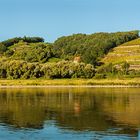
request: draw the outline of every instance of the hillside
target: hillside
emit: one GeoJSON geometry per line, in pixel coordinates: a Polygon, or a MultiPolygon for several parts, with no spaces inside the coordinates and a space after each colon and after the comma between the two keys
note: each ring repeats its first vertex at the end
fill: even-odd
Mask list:
{"type": "MultiPolygon", "coordinates": [[[[95,75],[97,66],[99,66],[101,58],[107,54],[111,49],[117,50],[117,46],[127,42],[138,38],[139,36],[138,31],[131,31],[129,32],[105,33],[97,33],[88,35],[84,34],[76,34],[59,38],[53,43],[46,43],[43,38],[39,37],[18,37],[6,40],[0,43],[0,78],[13,79],[24,79],[45,78],[49,79],[64,78],[93,78],[95,75]]],[[[112,59],[112,62],[110,58],[111,51],[102,61],[105,63],[111,62],[114,64],[116,64],[116,61],[112,59]],[[107,60],[109,56],[109,61],[107,60]]],[[[138,51],[136,47],[133,46],[132,49],[136,49],[136,53],[138,51]]],[[[122,49],[122,55],[124,55],[124,51],[122,49]]],[[[119,60],[117,63],[122,63],[119,60]]],[[[127,54],[126,54],[125,58],[128,57],[127,54]]],[[[130,44],[128,48],[131,48],[130,44]]]]}
{"type": "Polygon", "coordinates": [[[112,63],[112,64],[117,66],[117,67],[121,66],[124,62],[126,62],[130,65],[130,69],[139,70],[140,70],[140,38],[139,38],[137,39],[136,39],[132,41],[125,43],[117,47],[116,47],[109,52],[101,61],[102,62],[106,65],[110,63],[112,63]]]}
{"type": "Polygon", "coordinates": [[[53,45],[57,55],[64,59],[70,59],[74,57],[72,56],[80,56],[83,63],[89,63],[95,66],[99,64],[98,63],[99,59],[109,52],[109,50],[115,47],[124,43],[138,38],[139,36],[138,31],[132,31],[130,32],[125,32],[107,33],[97,33],[88,35],[84,34],[76,34],[59,38],[55,41],[53,45]]]}

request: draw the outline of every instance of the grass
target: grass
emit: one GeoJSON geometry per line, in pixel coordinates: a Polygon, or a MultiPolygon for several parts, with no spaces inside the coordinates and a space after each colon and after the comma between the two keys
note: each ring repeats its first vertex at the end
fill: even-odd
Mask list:
{"type": "Polygon", "coordinates": [[[120,46],[113,49],[113,50],[106,55],[102,61],[102,62],[107,63],[113,63],[117,64],[115,63],[120,63],[124,61],[131,62],[133,61],[134,65],[139,59],[140,61],[140,47],[138,46],[131,46],[133,47],[122,46],[124,47],[120,46]]]}
{"type": "Polygon", "coordinates": [[[116,47],[109,52],[101,61],[102,62],[105,64],[111,63],[118,66],[125,62],[126,60],[130,65],[130,69],[140,70],[140,39],[136,39],[136,40],[131,41],[124,44],[120,46],[116,47]]]}
{"type": "Polygon", "coordinates": [[[48,63],[51,62],[49,63],[53,63],[61,61],[63,59],[52,57],[54,58],[50,58],[48,61],[48,63]]]}
{"type": "Polygon", "coordinates": [[[136,39],[125,43],[122,45],[125,46],[136,45],[140,45],[140,38],[136,39]]]}
{"type": "Polygon", "coordinates": [[[101,80],[93,79],[61,79],[47,80],[43,79],[27,80],[0,80],[0,86],[67,86],[72,85],[79,86],[86,85],[90,86],[101,85],[101,86],[110,85],[110,86],[112,85],[116,86],[114,85],[131,86],[140,86],[140,78],[136,78],[130,79],[124,78],[126,79],[99,79],[101,80]]]}
{"type": "Polygon", "coordinates": [[[112,62],[115,63],[119,63],[123,61],[136,60],[140,60],[140,38],[138,39],[136,39],[125,43],[120,46],[116,47],[108,53],[102,61],[105,63],[107,63],[108,61],[108,63],[112,62]]]}

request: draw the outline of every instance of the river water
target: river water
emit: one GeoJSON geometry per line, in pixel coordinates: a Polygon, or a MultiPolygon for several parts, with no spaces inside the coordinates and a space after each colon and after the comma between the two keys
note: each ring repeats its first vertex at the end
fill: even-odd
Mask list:
{"type": "Polygon", "coordinates": [[[85,88],[80,88],[10,88],[0,89],[0,140],[79,140],[135,140],[140,139],[140,88],[85,88]]]}

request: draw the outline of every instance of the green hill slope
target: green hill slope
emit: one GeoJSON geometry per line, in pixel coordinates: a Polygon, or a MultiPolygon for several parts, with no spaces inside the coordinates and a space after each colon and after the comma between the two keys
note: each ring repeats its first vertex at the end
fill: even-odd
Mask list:
{"type": "Polygon", "coordinates": [[[136,45],[140,45],[140,38],[133,40],[125,43],[120,46],[129,46],[136,45]]]}
{"type": "Polygon", "coordinates": [[[83,63],[89,63],[95,66],[98,65],[98,60],[103,57],[103,56],[109,52],[109,50],[115,47],[124,43],[138,38],[139,36],[138,31],[132,31],[130,32],[125,32],[107,33],[97,33],[88,35],[84,34],[76,34],[69,36],[65,36],[57,39],[53,44],[57,54],[61,57],[65,59],[70,59],[74,57],[72,56],[80,56],[83,63]]]}
{"type": "Polygon", "coordinates": [[[138,45],[131,47],[131,44],[127,47],[122,45],[119,49],[116,46],[120,45],[124,43],[138,38],[139,36],[138,31],[131,31],[129,32],[105,33],[97,33],[89,35],[83,34],[76,34],[69,36],[62,37],[58,39],[53,43],[45,43],[43,38],[37,37],[21,37],[9,39],[0,43],[0,78],[15,79],[20,79],[43,78],[90,78],[94,77],[96,68],[99,64],[99,60],[105,55],[113,48],[115,49],[107,55],[102,61],[106,64],[111,62],[115,65],[119,66],[118,64],[124,62],[122,61],[131,60],[134,64],[131,57],[136,58],[135,63],[139,61],[140,59],[138,52],[138,45]],[[120,58],[116,62],[116,57],[120,58]],[[133,53],[130,53],[130,47],[133,53]],[[116,54],[117,49],[118,49],[118,54],[116,54]],[[118,56],[125,56],[123,58],[118,56]],[[73,61],[77,59],[79,61],[73,61]],[[123,50],[124,46],[126,48],[123,50]],[[126,57],[130,57],[129,59],[126,57]]]}
{"type": "Polygon", "coordinates": [[[124,62],[128,62],[126,63],[130,64],[130,69],[132,69],[139,70],[140,68],[140,39],[137,39],[126,43],[111,50],[101,61],[102,62],[107,65],[107,64],[112,63],[112,64],[117,66],[117,67],[121,66],[124,62]]]}
{"type": "Polygon", "coordinates": [[[54,57],[54,52],[53,54],[52,46],[50,44],[42,43],[32,43],[20,42],[18,43],[13,45],[8,48],[8,50],[5,54],[5,55],[10,57],[11,59],[16,60],[23,60],[31,63],[34,62],[44,63],[48,61],[50,57],[51,58],[54,57]]]}

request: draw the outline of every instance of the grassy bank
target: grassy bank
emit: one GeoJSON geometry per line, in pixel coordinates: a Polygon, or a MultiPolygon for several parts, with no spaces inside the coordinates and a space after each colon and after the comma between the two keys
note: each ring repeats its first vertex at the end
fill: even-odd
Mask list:
{"type": "Polygon", "coordinates": [[[98,80],[94,79],[63,79],[47,80],[40,79],[34,80],[0,80],[0,86],[58,86],[56,85],[66,86],[70,85],[77,86],[75,85],[80,86],[84,85],[93,86],[99,85],[104,86],[140,86],[140,78],[136,78],[134,79],[102,79],[98,80]]]}

